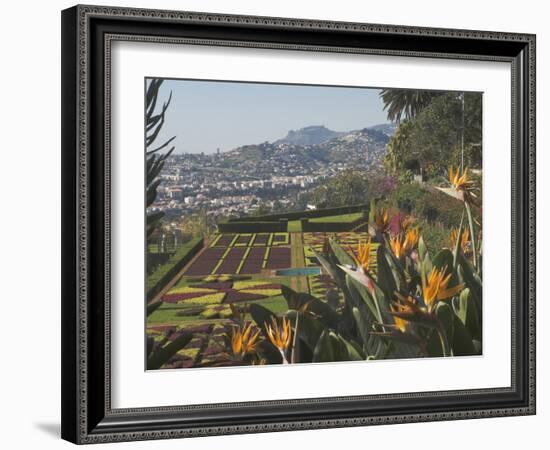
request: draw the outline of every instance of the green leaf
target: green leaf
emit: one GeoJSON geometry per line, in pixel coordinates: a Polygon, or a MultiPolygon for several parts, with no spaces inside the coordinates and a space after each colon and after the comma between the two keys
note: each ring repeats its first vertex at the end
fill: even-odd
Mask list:
{"type": "Polygon", "coordinates": [[[424,261],[426,257],[429,257],[428,249],[422,236],[420,236],[418,244],[418,248],[420,261],[424,261]]]}
{"type": "Polygon", "coordinates": [[[459,284],[457,275],[454,269],[454,256],[452,252],[448,249],[443,249],[437,253],[433,259],[433,267],[434,267],[441,271],[446,268],[446,274],[452,274],[452,276],[448,286],[450,288],[455,286],[459,284]]]}
{"type": "Polygon", "coordinates": [[[331,331],[324,330],[321,335],[314,350],[313,358],[313,362],[325,362],[346,361],[350,360],[350,357],[348,349],[344,342],[333,332],[331,331]]]}
{"type": "Polygon", "coordinates": [[[307,345],[312,352],[313,352],[321,334],[325,329],[321,322],[307,313],[299,313],[293,310],[287,313],[287,315],[292,322],[296,324],[296,318],[298,314],[299,316],[298,337],[307,345]]]}
{"type": "Polygon", "coordinates": [[[368,348],[369,344],[369,339],[371,338],[370,331],[372,328],[373,318],[372,313],[365,309],[354,306],[352,309],[352,313],[354,317],[359,336],[362,338],[364,346],[368,348]]]}
{"type": "Polygon", "coordinates": [[[351,256],[335,241],[333,239],[329,239],[329,243],[334,254],[340,265],[345,265],[354,266],[355,262],[351,256]]]}
{"type": "Polygon", "coordinates": [[[147,307],[146,311],[147,317],[149,316],[154,312],[161,306],[163,302],[161,301],[153,303],[147,305],[147,307]]]}
{"type": "Polygon", "coordinates": [[[346,300],[351,300],[354,306],[366,305],[369,309],[374,318],[379,322],[382,322],[382,318],[380,312],[373,299],[369,294],[366,288],[360,283],[347,275],[346,280],[346,285],[349,292],[352,298],[346,300]]]}
{"type": "Polygon", "coordinates": [[[361,349],[352,342],[347,340],[340,336],[336,336],[339,340],[345,347],[347,352],[347,356],[345,360],[350,361],[361,361],[366,359],[366,357],[361,349]]]}
{"type": "Polygon", "coordinates": [[[441,325],[435,330],[439,333],[439,337],[441,341],[441,346],[444,356],[451,356],[450,348],[450,344],[453,340],[454,332],[455,328],[454,324],[455,322],[454,318],[456,317],[451,307],[447,303],[439,302],[436,307],[435,314],[441,325]]]}
{"type": "Polygon", "coordinates": [[[477,254],[476,245],[475,232],[471,210],[468,202],[466,200],[464,203],[466,209],[468,220],[470,231],[470,237],[472,248],[472,253],[473,263],[474,267],[477,267],[477,254]]]}
{"type": "Polygon", "coordinates": [[[422,276],[426,276],[430,273],[433,268],[433,266],[431,258],[428,252],[425,256],[421,263],[421,274],[422,276]]]}
{"type": "Polygon", "coordinates": [[[333,346],[330,339],[328,330],[324,330],[320,336],[314,350],[313,358],[313,362],[331,362],[335,361],[334,350],[333,346]]]}
{"type": "Polygon", "coordinates": [[[180,350],[186,346],[191,340],[194,334],[190,333],[184,333],[179,336],[174,341],[167,345],[152,353],[149,357],[147,361],[147,366],[148,370],[154,370],[158,369],[167,362],[174,355],[180,350]]]}
{"type": "Polygon", "coordinates": [[[336,326],[340,318],[338,314],[331,306],[326,303],[307,293],[299,293],[282,284],[281,288],[282,294],[287,302],[289,309],[299,310],[307,305],[307,310],[321,317],[321,319],[325,322],[327,326],[336,326]]]}
{"type": "Polygon", "coordinates": [[[456,315],[454,315],[454,333],[452,342],[453,356],[467,356],[479,354],[475,347],[474,343],[470,334],[464,325],[456,315]]]}
{"type": "Polygon", "coordinates": [[[461,239],[463,231],[463,227],[464,211],[461,218],[461,219],[459,228],[455,245],[455,247],[453,250],[453,267],[456,269],[457,266],[458,256],[461,251],[461,239]]]}
{"type": "Polygon", "coordinates": [[[448,249],[443,249],[438,252],[432,260],[433,266],[440,270],[446,267],[449,272],[453,269],[453,256],[452,252],[448,249]]]}
{"type": "Polygon", "coordinates": [[[481,339],[481,324],[477,312],[477,308],[470,292],[469,288],[465,288],[460,295],[457,311],[457,315],[460,320],[468,330],[472,337],[479,340],[481,339]]]}
{"type": "Polygon", "coordinates": [[[253,302],[250,306],[250,313],[253,319],[260,328],[265,328],[265,326],[271,324],[272,318],[277,316],[273,312],[266,308],[253,302]]]}
{"type": "Polygon", "coordinates": [[[480,324],[482,320],[482,283],[471,264],[467,261],[465,257],[461,254],[458,258],[459,266],[459,271],[465,283],[467,288],[469,288],[470,292],[475,303],[480,324]]]}
{"type": "Polygon", "coordinates": [[[386,258],[385,253],[385,245],[380,245],[377,250],[377,283],[382,290],[387,299],[391,299],[397,289],[397,285],[394,278],[393,272],[386,258]]]}
{"type": "Polygon", "coordinates": [[[441,340],[438,333],[435,329],[429,330],[426,347],[427,352],[430,357],[443,357],[444,355],[441,340]]]}
{"type": "Polygon", "coordinates": [[[334,280],[338,280],[338,272],[336,266],[335,266],[329,262],[329,260],[312,248],[313,251],[316,256],[317,259],[321,265],[334,280]]]}

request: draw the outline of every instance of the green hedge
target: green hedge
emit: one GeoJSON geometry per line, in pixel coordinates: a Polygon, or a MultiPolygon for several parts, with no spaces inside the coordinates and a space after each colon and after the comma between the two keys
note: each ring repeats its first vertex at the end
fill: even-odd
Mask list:
{"type": "Polygon", "coordinates": [[[315,222],[310,220],[306,218],[301,220],[301,227],[303,232],[343,232],[350,231],[369,220],[368,219],[368,213],[364,213],[362,216],[355,220],[350,222],[334,221],[336,222],[315,222]]]}
{"type": "Polygon", "coordinates": [[[157,270],[147,277],[147,301],[149,301],[162,290],[163,287],[192,259],[204,245],[204,238],[196,238],[182,245],[166,263],[160,266],[157,270]]]}
{"type": "Polygon", "coordinates": [[[369,209],[369,204],[360,204],[358,205],[352,205],[348,206],[322,209],[311,210],[298,212],[292,212],[268,215],[258,216],[254,217],[254,216],[230,219],[228,223],[250,222],[254,222],[258,221],[263,222],[270,222],[277,221],[281,219],[295,220],[299,220],[303,218],[312,218],[328,216],[345,214],[364,211],[369,209]]]}
{"type": "Polygon", "coordinates": [[[230,222],[223,222],[218,224],[218,231],[221,233],[248,233],[271,232],[287,232],[288,221],[284,220],[279,221],[252,221],[230,222]]]}
{"type": "Polygon", "coordinates": [[[368,214],[364,211],[362,212],[350,213],[332,216],[327,216],[308,219],[310,222],[317,223],[348,223],[355,222],[361,218],[366,216],[368,219],[368,214]]]}

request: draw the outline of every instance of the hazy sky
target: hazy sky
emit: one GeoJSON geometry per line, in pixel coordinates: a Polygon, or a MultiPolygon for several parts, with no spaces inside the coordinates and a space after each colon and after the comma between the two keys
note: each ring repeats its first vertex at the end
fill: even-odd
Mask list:
{"type": "Polygon", "coordinates": [[[166,80],[161,87],[159,102],[165,100],[172,90],[172,101],[167,111],[165,124],[156,142],[160,144],[165,139],[175,135],[175,152],[214,153],[218,149],[226,151],[245,144],[256,144],[281,138],[290,130],[312,125],[323,125],[335,131],[348,131],[388,122],[379,95],[379,89],[338,87],[329,87],[232,82],[177,80],[166,80]]]}

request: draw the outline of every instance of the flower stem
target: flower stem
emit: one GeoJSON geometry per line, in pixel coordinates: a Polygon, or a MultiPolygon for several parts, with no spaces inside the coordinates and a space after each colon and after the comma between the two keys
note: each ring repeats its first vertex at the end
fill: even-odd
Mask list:
{"type": "Polygon", "coordinates": [[[469,203],[465,199],[464,203],[466,210],[468,218],[469,226],[470,230],[472,247],[473,263],[474,266],[477,270],[477,255],[475,239],[475,234],[473,220],[471,211],[469,203]]]}

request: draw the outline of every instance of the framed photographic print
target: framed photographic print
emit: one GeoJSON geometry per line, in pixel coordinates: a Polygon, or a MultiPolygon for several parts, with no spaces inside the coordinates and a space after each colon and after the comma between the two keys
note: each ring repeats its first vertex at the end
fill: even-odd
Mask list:
{"type": "Polygon", "coordinates": [[[76,6],[62,12],[63,154],[62,437],[76,443],[88,443],[535,414],[535,35],[88,6],[76,6]]]}

